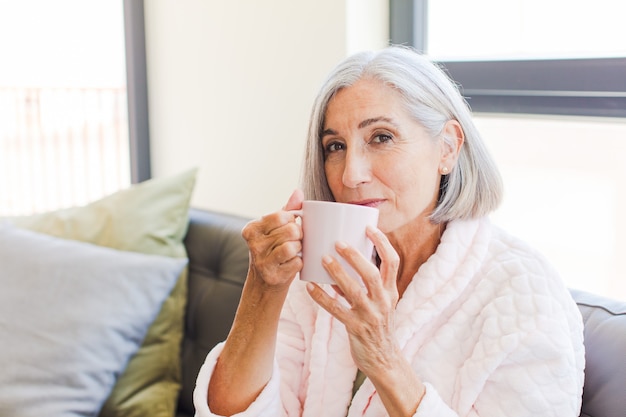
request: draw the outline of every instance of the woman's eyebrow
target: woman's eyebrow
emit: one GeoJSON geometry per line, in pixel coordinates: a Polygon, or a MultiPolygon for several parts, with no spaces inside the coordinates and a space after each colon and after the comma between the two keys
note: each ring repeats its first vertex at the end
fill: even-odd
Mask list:
{"type": "Polygon", "coordinates": [[[331,135],[336,135],[336,132],[332,129],[326,129],[322,131],[321,137],[323,138],[324,136],[331,135]]]}
{"type": "MultiPolygon", "coordinates": [[[[372,124],[379,122],[386,122],[395,126],[397,125],[393,120],[387,117],[382,116],[380,117],[368,118],[359,123],[358,129],[362,129],[372,124]]],[[[329,128],[322,131],[321,137],[328,135],[335,135],[338,133],[334,130],[329,128]]]]}
{"type": "Polygon", "coordinates": [[[366,127],[374,123],[379,122],[386,122],[391,124],[395,126],[395,124],[392,119],[382,116],[378,117],[366,119],[359,123],[358,128],[361,129],[366,127]]]}

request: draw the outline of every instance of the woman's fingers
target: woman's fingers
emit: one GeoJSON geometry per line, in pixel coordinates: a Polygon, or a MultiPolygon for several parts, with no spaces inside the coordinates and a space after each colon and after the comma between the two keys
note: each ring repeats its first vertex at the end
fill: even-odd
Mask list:
{"type": "Polygon", "coordinates": [[[284,210],[279,211],[262,217],[261,219],[252,221],[246,225],[242,231],[242,235],[248,245],[250,252],[250,267],[251,271],[269,285],[282,285],[290,282],[302,268],[302,260],[299,255],[302,249],[302,228],[296,221],[294,214],[286,210],[296,209],[302,205],[302,191],[296,190],[291,196],[284,210]]]}
{"type": "Polygon", "coordinates": [[[343,295],[350,304],[354,305],[361,301],[363,297],[369,295],[373,298],[381,297],[383,289],[380,280],[379,271],[374,264],[355,249],[340,242],[335,247],[338,254],[347,261],[350,266],[354,269],[361,278],[365,289],[353,276],[349,275],[339,262],[330,257],[326,257],[323,263],[328,273],[332,276],[343,295]]]}
{"type": "Polygon", "coordinates": [[[397,292],[397,276],[399,269],[399,265],[400,261],[399,256],[384,233],[380,229],[368,226],[366,230],[366,234],[373,242],[378,255],[381,260],[380,268],[380,272],[383,282],[383,286],[388,290],[393,290],[397,292]]]}
{"type": "Polygon", "coordinates": [[[345,324],[347,319],[349,318],[349,309],[338,301],[332,297],[317,284],[309,282],[306,285],[307,290],[312,298],[323,308],[340,321],[345,324]]]}
{"type": "Polygon", "coordinates": [[[303,190],[297,189],[295,190],[294,190],[284,208],[285,211],[293,210],[297,210],[302,208],[302,203],[304,199],[304,195],[302,191],[303,190]]]}
{"type": "MultiPolygon", "coordinates": [[[[340,242],[336,246],[336,252],[358,273],[361,278],[363,285],[351,276],[337,259],[327,255],[323,261],[324,267],[335,281],[333,286],[338,294],[347,301],[351,308],[347,308],[340,301],[329,296],[323,290],[310,292],[315,301],[345,324],[350,318],[349,314],[354,314],[359,310],[361,314],[368,310],[371,314],[375,311],[384,314],[392,314],[398,299],[398,293],[396,281],[399,265],[399,257],[386,237],[379,229],[369,228],[367,232],[368,236],[373,242],[381,260],[380,269],[368,259],[355,249],[340,242]]],[[[379,318],[379,314],[373,314],[379,318]]]]}
{"type": "MultiPolygon", "coordinates": [[[[372,241],[381,260],[380,269],[355,249],[340,242],[336,245],[336,250],[360,276],[371,297],[376,298],[384,297],[384,292],[391,292],[397,295],[397,275],[399,267],[399,256],[385,235],[377,228],[369,227],[366,231],[367,235],[372,241]]],[[[354,279],[344,273],[328,271],[335,280],[338,286],[344,293],[349,292],[348,287],[354,287],[354,279]]]]}

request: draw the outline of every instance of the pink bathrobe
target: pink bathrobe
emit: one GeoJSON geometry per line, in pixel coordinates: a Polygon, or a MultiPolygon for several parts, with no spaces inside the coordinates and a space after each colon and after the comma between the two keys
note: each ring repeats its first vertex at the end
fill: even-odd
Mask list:
{"type": "MultiPolygon", "coordinates": [[[[461,416],[502,417],[534,416],[577,417],[581,406],[584,367],[583,326],[579,311],[556,272],[532,249],[494,226],[486,219],[467,221],[454,221],[448,225],[437,250],[420,269],[397,305],[396,320],[396,337],[399,345],[426,387],[426,393],[415,415],[427,417],[461,416]]],[[[352,399],[352,389],[357,369],[352,359],[345,327],[313,302],[300,281],[294,281],[282,313],[273,376],[252,405],[238,416],[301,416],[305,417],[386,416],[386,411],[371,382],[367,378],[352,399]]],[[[222,348],[221,343],[210,352],[198,376],[194,399],[197,417],[215,416],[207,407],[207,386],[222,348]]]]}

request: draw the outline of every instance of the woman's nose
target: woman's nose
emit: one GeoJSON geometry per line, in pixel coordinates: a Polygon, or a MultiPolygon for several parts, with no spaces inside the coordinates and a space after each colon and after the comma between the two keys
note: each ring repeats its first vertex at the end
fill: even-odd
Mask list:
{"type": "Polygon", "coordinates": [[[345,186],[352,188],[354,188],[371,180],[371,165],[367,155],[353,148],[348,150],[346,156],[344,170],[342,179],[345,186]]]}

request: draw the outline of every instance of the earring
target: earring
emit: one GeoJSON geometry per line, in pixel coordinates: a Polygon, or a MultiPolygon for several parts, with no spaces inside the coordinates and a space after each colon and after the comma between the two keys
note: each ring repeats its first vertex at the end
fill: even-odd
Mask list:
{"type": "Polygon", "coordinates": [[[445,166],[444,165],[441,169],[442,174],[445,175],[448,173],[448,168],[445,166]]]}

